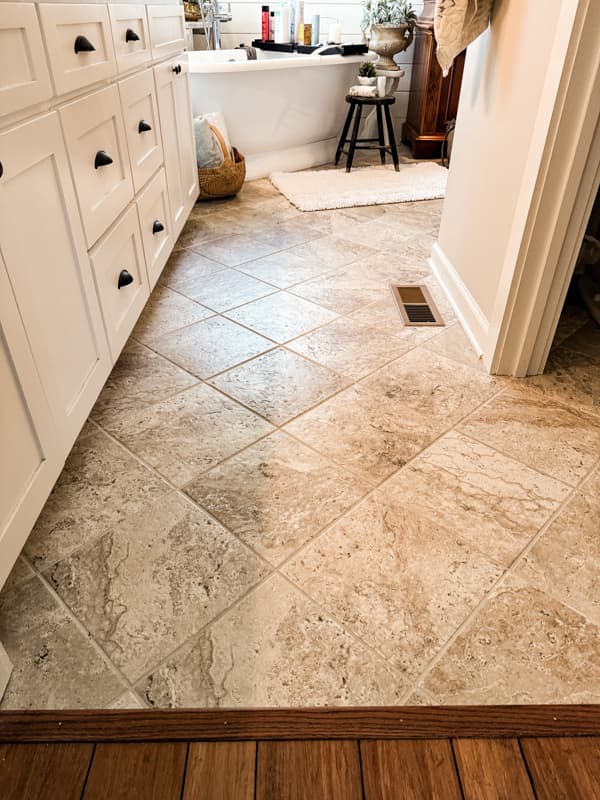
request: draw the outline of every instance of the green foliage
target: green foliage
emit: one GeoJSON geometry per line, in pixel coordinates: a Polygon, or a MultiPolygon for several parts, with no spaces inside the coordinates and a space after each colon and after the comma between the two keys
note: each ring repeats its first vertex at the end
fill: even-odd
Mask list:
{"type": "Polygon", "coordinates": [[[377,25],[398,26],[403,24],[407,24],[413,27],[417,19],[417,15],[410,1],[411,0],[364,0],[363,5],[364,7],[361,28],[365,33],[369,33],[373,25],[377,25]]]}
{"type": "Polygon", "coordinates": [[[360,65],[358,73],[360,77],[364,77],[371,78],[376,77],[377,74],[375,64],[371,61],[365,61],[360,65]]]}

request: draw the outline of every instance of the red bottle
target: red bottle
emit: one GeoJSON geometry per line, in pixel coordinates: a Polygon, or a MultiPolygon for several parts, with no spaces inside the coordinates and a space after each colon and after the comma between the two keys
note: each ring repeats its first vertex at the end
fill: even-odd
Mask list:
{"type": "Polygon", "coordinates": [[[263,4],[262,9],[262,28],[261,32],[263,41],[268,41],[270,37],[270,19],[269,6],[263,4]]]}

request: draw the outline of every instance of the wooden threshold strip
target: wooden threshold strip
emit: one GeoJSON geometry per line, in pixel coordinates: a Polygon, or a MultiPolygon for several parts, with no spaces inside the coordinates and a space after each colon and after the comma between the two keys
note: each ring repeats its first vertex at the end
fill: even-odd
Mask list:
{"type": "Polygon", "coordinates": [[[12,711],[0,712],[0,742],[67,742],[216,741],[319,739],[402,739],[600,736],[600,705],[531,705],[527,706],[472,706],[349,708],[213,710],[128,710],[12,711]]]}

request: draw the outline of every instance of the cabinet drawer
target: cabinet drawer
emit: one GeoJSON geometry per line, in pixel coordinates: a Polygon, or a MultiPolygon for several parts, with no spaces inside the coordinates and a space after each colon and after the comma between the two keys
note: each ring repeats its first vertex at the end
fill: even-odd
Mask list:
{"type": "Polygon", "coordinates": [[[38,21],[34,5],[29,3],[0,3],[0,114],[8,114],[52,97],[52,90],[38,21]]]}
{"type": "Polygon", "coordinates": [[[137,201],[138,212],[150,289],[154,288],[163,269],[173,246],[173,240],[170,211],[165,172],[162,168],[157,175],[140,195],[137,201]]]}
{"type": "Polygon", "coordinates": [[[136,208],[133,204],[123,216],[92,250],[90,256],[113,362],[118,356],[142,310],[149,296],[149,290],[136,208]]]}
{"type": "Polygon", "coordinates": [[[176,54],[183,51],[185,43],[185,25],[183,7],[179,4],[171,4],[169,5],[148,5],[147,10],[153,59],[157,59],[176,54]]]}
{"type": "Polygon", "coordinates": [[[99,4],[39,4],[39,13],[46,42],[52,75],[57,93],[62,94],[111,77],[116,74],[116,63],[107,6],[99,4]]]}
{"type": "Polygon", "coordinates": [[[133,196],[133,187],[117,86],[113,85],[64,106],[60,109],[60,113],[74,178],[88,246],[92,245],[130,201],[133,196]]]}
{"type": "Polygon", "coordinates": [[[109,5],[109,11],[118,71],[122,73],[150,62],[152,57],[151,52],[145,5],[109,5]]]}
{"type": "Polygon", "coordinates": [[[163,161],[163,155],[159,119],[152,70],[150,69],[119,82],[119,87],[128,148],[135,192],[139,191],[160,166],[163,161]]]}

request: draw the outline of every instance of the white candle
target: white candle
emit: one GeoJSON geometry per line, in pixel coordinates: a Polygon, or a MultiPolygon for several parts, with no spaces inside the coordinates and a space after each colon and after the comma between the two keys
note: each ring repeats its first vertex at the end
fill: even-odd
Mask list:
{"type": "Polygon", "coordinates": [[[342,37],[342,27],[339,22],[335,22],[330,24],[329,28],[329,32],[328,41],[335,43],[341,43],[342,37]]]}

